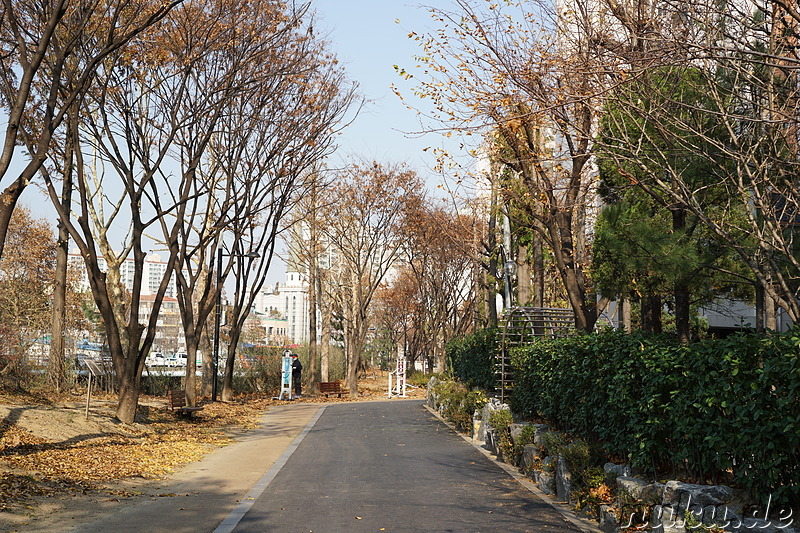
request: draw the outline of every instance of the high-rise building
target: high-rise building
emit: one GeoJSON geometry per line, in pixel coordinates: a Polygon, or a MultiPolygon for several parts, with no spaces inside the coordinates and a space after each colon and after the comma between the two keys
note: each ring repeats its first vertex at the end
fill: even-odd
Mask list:
{"type": "MultiPolygon", "coordinates": [[[[158,253],[151,253],[145,257],[143,265],[143,275],[141,295],[155,295],[166,272],[167,265],[158,253]]],[[[69,255],[69,263],[82,273],[80,283],[81,288],[88,291],[90,288],[87,269],[79,250],[75,249],[69,255]]],[[[133,290],[135,271],[135,264],[133,259],[127,259],[121,264],[120,271],[121,281],[129,292],[133,290]]],[[[170,297],[175,297],[177,293],[175,279],[171,278],[165,296],[170,297]]],[[[98,260],[101,271],[107,272],[107,262],[101,256],[98,260]]]]}
{"type": "Polygon", "coordinates": [[[257,294],[254,303],[255,311],[269,317],[284,319],[285,336],[290,343],[306,343],[309,339],[309,319],[308,282],[306,274],[290,270],[286,272],[284,284],[267,285],[257,294]]]}

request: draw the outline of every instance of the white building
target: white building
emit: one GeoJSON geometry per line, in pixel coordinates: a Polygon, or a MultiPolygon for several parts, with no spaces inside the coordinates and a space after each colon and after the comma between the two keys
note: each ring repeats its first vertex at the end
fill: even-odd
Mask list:
{"type": "Polygon", "coordinates": [[[309,318],[308,283],[307,276],[299,272],[287,271],[285,275],[285,280],[284,284],[267,285],[257,294],[254,300],[254,306],[256,311],[267,316],[278,314],[285,320],[285,334],[290,343],[307,343],[309,339],[309,318]]]}
{"type": "MultiPolygon", "coordinates": [[[[143,265],[143,278],[140,294],[143,296],[156,294],[167,269],[167,263],[163,261],[160,255],[156,253],[151,253],[145,257],[143,265]]],[[[80,287],[84,290],[90,290],[88,274],[84,261],[78,249],[74,249],[69,255],[69,262],[81,273],[80,287]]],[[[135,269],[134,259],[125,259],[120,268],[121,281],[131,293],[133,289],[135,269]]],[[[170,280],[165,296],[171,298],[177,295],[175,280],[173,276],[170,280]]],[[[107,261],[99,256],[98,261],[101,272],[107,272],[107,261]]]]}

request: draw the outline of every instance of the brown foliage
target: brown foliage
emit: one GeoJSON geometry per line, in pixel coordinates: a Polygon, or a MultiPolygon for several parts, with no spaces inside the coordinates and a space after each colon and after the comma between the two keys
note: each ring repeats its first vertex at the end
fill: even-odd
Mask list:
{"type": "MultiPolygon", "coordinates": [[[[51,315],[51,300],[52,282],[54,278],[56,245],[52,228],[45,220],[33,218],[28,207],[20,206],[15,210],[10,223],[6,243],[5,252],[0,260],[0,323],[3,327],[0,340],[0,352],[3,356],[2,374],[10,372],[21,359],[32,340],[49,330],[51,315]]],[[[81,296],[70,290],[68,318],[73,325],[82,325],[81,296]]],[[[74,272],[71,281],[76,281],[74,272]]]]}

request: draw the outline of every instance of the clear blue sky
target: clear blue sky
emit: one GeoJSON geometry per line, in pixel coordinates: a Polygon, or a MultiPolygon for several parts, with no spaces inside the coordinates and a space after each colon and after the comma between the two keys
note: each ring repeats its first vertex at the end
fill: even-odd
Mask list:
{"type": "MultiPolygon", "coordinates": [[[[424,105],[427,101],[414,98],[410,91],[411,85],[395,73],[394,64],[409,70],[416,64],[412,56],[421,53],[417,43],[407,37],[410,32],[423,33],[433,25],[427,8],[418,4],[401,1],[313,0],[312,5],[316,11],[315,34],[328,39],[330,48],[344,65],[351,79],[359,83],[361,92],[369,101],[356,120],[340,138],[340,149],[330,162],[334,166],[353,158],[385,163],[406,163],[426,180],[430,187],[435,187],[441,180],[433,174],[434,159],[431,152],[421,151],[428,146],[443,147],[442,137],[437,134],[429,134],[421,137],[410,134],[423,130],[416,113],[408,109],[392,91],[391,86],[395,84],[412,105],[424,105]]],[[[450,5],[449,0],[434,0],[438,8],[450,5]]]]}

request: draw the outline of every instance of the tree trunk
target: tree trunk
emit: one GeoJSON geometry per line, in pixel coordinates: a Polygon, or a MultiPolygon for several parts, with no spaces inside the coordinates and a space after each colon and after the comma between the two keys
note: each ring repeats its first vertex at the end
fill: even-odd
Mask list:
{"type": "MultiPolygon", "coordinates": [[[[51,341],[48,368],[48,381],[58,394],[65,385],[65,340],[66,304],[68,257],[70,237],[67,225],[62,221],[58,222],[58,238],[56,254],[56,265],[53,292],[53,308],[51,341]]],[[[61,203],[67,216],[71,213],[71,200],[73,185],[73,150],[72,133],[76,127],[72,116],[69,123],[70,127],[65,145],[64,180],[62,187],[61,203]]]]}
{"type": "Polygon", "coordinates": [[[765,311],[764,318],[765,328],[770,331],[777,331],[777,307],[775,299],[770,295],[768,291],[765,291],[764,300],[764,307],[765,311]]]}
{"type": "Polygon", "coordinates": [[[330,381],[329,367],[330,353],[331,327],[332,318],[330,308],[327,302],[322,302],[322,283],[321,276],[318,276],[316,283],[317,288],[318,302],[323,304],[321,317],[322,319],[320,355],[320,381],[330,381]]]}
{"type": "MultiPolygon", "coordinates": [[[[679,342],[687,345],[690,341],[690,291],[689,286],[686,280],[681,279],[676,282],[674,290],[675,309],[676,331],[679,342]]],[[[673,231],[681,237],[685,232],[685,226],[686,214],[685,209],[680,206],[676,206],[672,208],[672,219],[673,231]]]]}
{"type": "Polygon", "coordinates": [[[572,216],[566,212],[557,213],[547,229],[554,247],[553,252],[559,272],[572,308],[575,314],[576,330],[588,332],[593,331],[597,316],[596,302],[588,302],[585,284],[581,278],[582,274],[576,267],[572,239],[572,216]]]}
{"type": "Polygon", "coordinates": [[[360,352],[363,345],[357,340],[358,334],[355,327],[351,327],[345,328],[350,330],[350,334],[346,342],[347,364],[347,373],[346,382],[349,389],[351,398],[358,398],[358,369],[360,362],[360,352]]]}
{"type": "Polygon", "coordinates": [[[517,283],[517,301],[519,306],[526,306],[530,304],[532,298],[531,293],[531,272],[528,246],[520,245],[517,250],[516,261],[517,283]]]}
{"type": "Polygon", "coordinates": [[[347,385],[350,391],[350,396],[354,398],[358,397],[358,369],[360,362],[361,349],[364,345],[360,342],[362,325],[360,306],[362,299],[360,295],[361,286],[359,277],[351,269],[350,276],[351,296],[350,294],[348,325],[344,330],[349,333],[346,340],[347,348],[347,385]]]}
{"type": "Polygon", "coordinates": [[[137,348],[129,348],[129,352],[125,358],[123,364],[114,366],[123,371],[117,375],[118,401],[116,413],[116,418],[125,424],[131,424],[135,422],[135,418],[138,405],[138,400],[140,392],[141,374],[144,366],[143,357],[141,364],[137,364],[137,348]]]}
{"type": "Polygon", "coordinates": [[[765,292],[763,286],[757,282],[754,284],[755,296],[755,329],[757,333],[764,333],[765,327],[765,292]]]}
{"type": "Polygon", "coordinates": [[[202,369],[201,373],[202,377],[201,390],[201,395],[205,397],[210,397],[213,392],[213,358],[214,356],[211,338],[207,333],[209,325],[207,323],[203,330],[203,334],[200,340],[199,347],[202,354],[202,369]]]}
{"type": "Polygon", "coordinates": [[[662,323],[661,319],[662,313],[662,301],[660,295],[651,294],[643,296],[641,304],[641,326],[643,331],[654,333],[662,333],[662,323]]]}
{"type": "Polygon", "coordinates": [[[191,343],[187,337],[186,342],[186,347],[187,357],[185,371],[185,386],[187,405],[191,407],[196,407],[197,391],[196,366],[197,356],[197,342],[193,339],[191,343]]]}
{"type": "Polygon", "coordinates": [[[544,307],[545,293],[545,285],[544,280],[545,276],[544,267],[543,244],[541,235],[535,231],[533,238],[533,248],[532,252],[533,266],[533,285],[532,306],[537,307],[544,307]]]}
{"type": "Polygon", "coordinates": [[[687,344],[691,341],[690,322],[690,291],[688,285],[683,282],[678,282],[675,286],[674,296],[675,300],[676,326],[676,330],[678,341],[683,344],[687,344]]]}
{"type": "Polygon", "coordinates": [[[316,268],[316,261],[312,258],[309,270],[309,288],[308,292],[309,302],[309,370],[307,382],[307,386],[312,393],[318,392],[317,387],[317,382],[321,381],[320,376],[318,347],[317,340],[317,316],[316,285],[316,279],[317,275],[316,268]]]}
{"type": "Polygon", "coordinates": [[[59,239],[57,251],[56,266],[53,293],[52,331],[48,367],[48,381],[57,393],[61,392],[66,382],[65,359],[66,283],[68,246],[69,242],[68,237],[65,233],[63,225],[59,224],[59,239]]]}
{"type": "Polygon", "coordinates": [[[620,302],[621,308],[621,316],[623,328],[626,333],[630,333],[632,330],[632,323],[631,312],[632,302],[629,298],[625,298],[620,302]]]}
{"type": "Polygon", "coordinates": [[[497,253],[497,238],[496,234],[497,222],[496,214],[498,197],[496,172],[493,171],[490,176],[491,182],[490,215],[488,224],[487,245],[489,255],[488,260],[488,272],[486,276],[486,295],[488,311],[488,321],[489,327],[494,328],[498,327],[497,294],[497,282],[496,278],[498,269],[496,253],[497,253]]]}
{"type": "Polygon", "coordinates": [[[318,392],[317,382],[320,382],[319,359],[317,340],[317,279],[319,275],[317,264],[319,249],[317,242],[317,221],[316,214],[317,180],[316,176],[312,176],[311,191],[310,236],[310,251],[308,259],[308,269],[309,277],[308,281],[309,315],[309,371],[307,381],[310,392],[314,393],[318,392]]]}
{"type": "Polygon", "coordinates": [[[227,347],[227,354],[224,373],[221,400],[224,402],[231,402],[234,398],[234,393],[233,380],[235,361],[235,345],[238,341],[231,340],[227,347]]]}

